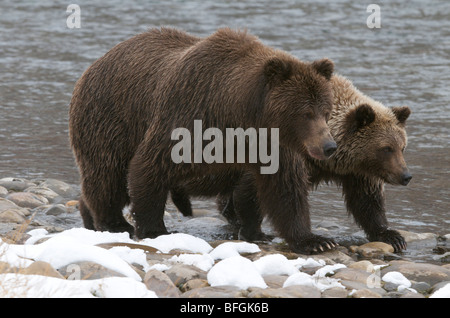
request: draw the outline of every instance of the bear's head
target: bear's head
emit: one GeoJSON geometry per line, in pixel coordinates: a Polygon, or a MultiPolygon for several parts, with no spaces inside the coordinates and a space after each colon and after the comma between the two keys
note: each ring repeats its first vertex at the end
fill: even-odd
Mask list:
{"type": "Polygon", "coordinates": [[[333,62],[327,59],[318,60],[311,63],[304,63],[294,58],[288,56],[284,57],[276,56],[267,60],[264,66],[265,89],[266,93],[263,126],[279,128],[280,140],[280,145],[320,160],[327,158],[336,150],[337,146],[331,135],[327,122],[331,114],[333,101],[332,88],[330,82],[334,67],[333,62]]]}
{"type": "Polygon", "coordinates": [[[359,105],[350,110],[345,116],[346,133],[349,139],[346,144],[355,159],[355,163],[359,169],[363,171],[367,174],[381,178],[386,182],[395,185],[407,185],[412,177],[408,169],[404,159],[403,153],[407,145],[407,138],[405,130],[405,123],[411,112],[408,106],[387,108],[376,103],[372,105],[368,102],[359,105]]]}

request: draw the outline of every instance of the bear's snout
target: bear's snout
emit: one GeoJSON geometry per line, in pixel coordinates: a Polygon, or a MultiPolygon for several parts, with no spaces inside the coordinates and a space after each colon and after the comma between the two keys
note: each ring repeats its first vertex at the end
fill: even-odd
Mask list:
{"type": "Polygon", "coordinates": [[[407,171],[402,174],[402,179],[401,184],[405,186],[409,183],[412,178],[412,175],[407,171]]]}
{"type": "Polygon", "coordinates": [[[333,141],[327,141],[323,147],[324,156],[329,157],[336,151],[337,147],[337,144],[333,141]]]}

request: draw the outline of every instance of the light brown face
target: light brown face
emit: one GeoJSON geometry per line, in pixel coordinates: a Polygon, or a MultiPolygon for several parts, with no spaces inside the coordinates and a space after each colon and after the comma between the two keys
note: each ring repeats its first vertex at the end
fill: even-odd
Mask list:
{"type": "Polygon", "coordinates": [[[412,178],[404,159],[403,153],[406,147],[406,137],[404,132],[399,128],[391,130],[390,138],[384,138],[384,143],[380,145],[376,151],[376,159],[379,164],[378,171],[380,175],[387,183],[395,185],[402,185],[406,186],[412,178]]]}
{"type": "Polygon", "coordinates": [[[405,122],[410,113],[409,107],[395,107],[391,108],[392,113],[382,114],[376,113],[370,105],[361,105],[352,112],[347,118],[349,126],[352,130],[353,139],[348,142],[355,149],[354,158],[358,158],[357,162],[358,168],[366,174],[380,178],[389,184],[398,185],[407,185],[412,178],[405,161],[403,154],[407,144],[407,139],[405,129],[405,122]]]}

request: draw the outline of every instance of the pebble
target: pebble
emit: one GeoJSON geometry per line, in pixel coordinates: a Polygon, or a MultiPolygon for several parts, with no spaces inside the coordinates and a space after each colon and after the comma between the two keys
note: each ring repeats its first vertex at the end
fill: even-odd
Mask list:
{"type": "MultiPolygon", "coordinates": [[[[393,254],[393,248],[388,244],[380,242],[369,242],[363,237],[357,235],[337,237],[341,247],[316,255],[304,255],[293,253],[282,243],[258,243],[259,252],[240,255],[253,262],[265,256],[281,253],[283,260],[294,260],[300,257],[309,258],[315,263],[314,267],[301,267],[300,272],[312,275],[323,266],[341,264],[346,266],[326,275],[338,281],[342,286],[321,290],[313,286],[294,285],[283,287],[289,276],[276,274],[261,276],[268,288],[252,287],[241,289],[235,286],[210,286],[208,282],[208,272],[195,266],[173,262],[173,256],[190,252],[175,250],[165,253],[144,245],[124,243],[104,243],[97,246],[107,249],[118,246],[144,250],[148,264],[154,266],[144,272],[142,266],[131,265],[141,278],[143,283],[159,297],[166,298],[211,298],[215,297],[226,298],[420,298],[426,298],[450,283],[450,279],[449,248],[450,234],[439,236],[432,233],[417,233],[400,231],[407,242],[440,242],[435,249],[434,263],[412,261],[399,254],[393,254]]],[[[79,188],[55,179],[29,180],[18,178],[2,178],[0,182],[0,237],[21,245],[26,239],[26,235],[20,238],[23,233],[31,229],[44,228],[51,232],[67,230],[58,223],[48,223],[48,219],[53,221],[73,217],[76,222],[81,222],[78,211],[79,188]],[[27,230],[21,229],[28,226],[27,230]]],[[[95,279],[111,277],[119,277],[124,276],[95,262],[79,262],[57,270],[45,262],[35,261],[25,268],[17,268],[0,261],[0,273],[17,273],[55,277],[59,279],[95,279]]],[[[218,227],[218,231],[228,232],[227,224],[215,214],[206,209],[195,211],[195,217],[183,219],[184,225],[198,226],[200,232],[210,226],[218,227]]],[[[339,230],[340,224],[330,221],[323,221],[318,225],[325,231],[339,230]]],[[[181,217],[176,211],[165,214],[172,222],[181,224],[181,217]]],[[[223,240],[223,236],[217,241],[207,242],[214,247],[229,240],[223,240]]]]}

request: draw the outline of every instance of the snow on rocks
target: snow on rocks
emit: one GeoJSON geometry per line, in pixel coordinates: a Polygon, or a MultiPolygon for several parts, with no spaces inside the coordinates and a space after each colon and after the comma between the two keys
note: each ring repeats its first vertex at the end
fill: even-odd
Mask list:
{"type": "Polygon", "coordinates": [[[161,236],[155,239],[132,240],[127,233],[96,232],[82,228],[75,228],[57,233],[49,233],[44,229],[37,229],[27,232],[28,238],[23,244],[13,244],[2,241],[0,245],[0,295],[4,297],[198,297],[233,295],[237,297],[321,297],[423,297],[428,294],[437,297],[450,297],[449,284],[432,288],[438,277],[450,282],[450,269],[445,266],[399,261],[385,262],[364,260],[346,265],[333,261],[343,258],[337,253],[330,252],[308,257],[292,253],[279,252],[271,246],[258,245],[251,243],[230,241],[211,244],[198,237],[180,233],[161,236]],[[97,271],[90,276],[86,268],[97,271]]]}
{"type": "MultiPolygon", "coordinates": [[[[441,236],[406,232],[401,232],[412,245],[426,242],[432,249],[438,243],[433,264],[411,261],[401,255],[393,254],[390,246],[384,243],[350,240],[350,245],[317,255],[307,256],[290,252],[279,238],[269,243],[256,244],[238,241],[206,241],[194,233],[189,234],[179,233],[165,235],[152,239],[134,240],[126,233],[95,232],[82,228],[77,208],[78,189],[58,180],[29,180],[3,177],[0,181],[0,297],[220,297],[224,298],[241,297],[410,297],[450,297],[450,266],[448,260],[450,234],[441,236]]],[[[207,223],[219,219],[207,210],[204,216],[193,217],[194,221],[206,227],[223,223],[207,223]]],[[[170,213],[171,225],[178,223],[184,226],[189,222],[179,222],[175,213],[170,213]]],[[[181,226],[175,229],[182,233],[185,228],[181,226]]]]}

